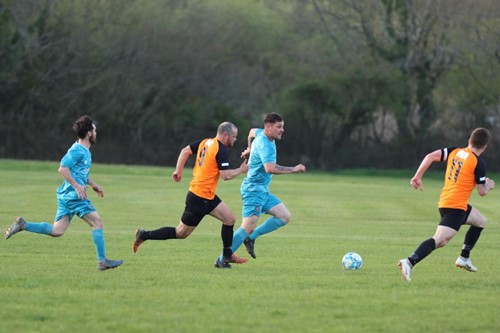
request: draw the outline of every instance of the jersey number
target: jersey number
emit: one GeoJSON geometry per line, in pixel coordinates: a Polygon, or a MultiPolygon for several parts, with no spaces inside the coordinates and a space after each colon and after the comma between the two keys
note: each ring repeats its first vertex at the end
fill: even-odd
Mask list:
{"type": "Polygon", "coordinates": [[[198,166],[200,166],[200,168],[203,164],[206,153],[206,149],[208,148],[204,147],[203,148],[200,153],[199,155],[198,162],[198,166]]]}
{"type": "Polygon", "coordinates": [[[453,182],[456,182],[463,164],[463,161],[459,161],[457,159],[453,159],[448,178],[450,181],[452,178],[453,177],[453,182]],[[456,166],[456,171],[455,169],[456,166]],[[456,162],[458,161],[458,163],[456,162]]]}

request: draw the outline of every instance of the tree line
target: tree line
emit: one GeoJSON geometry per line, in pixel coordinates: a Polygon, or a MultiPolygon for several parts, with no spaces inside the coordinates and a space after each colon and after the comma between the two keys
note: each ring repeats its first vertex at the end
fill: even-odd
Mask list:
{"type": "Polygon", "coordinates": [[[442,0],[240,0],[169,0],[159,1],[137,0],[1,0],[0,9],[0,158],[41,159],[58,160],[74,138],[70,126],[78,115],[89,114],[98,124],[98,143],[93,150],[94,159],[102,163],[173,165],[180,149],[192,141],[214,135],[218,124],[226,120],[234,122],[241,129],[235,150],[244,150],[248,129],[262,125],[263,114],[274,111],[284,114],[286,132],[278,145],[280,164],[305,163],[309,169],[332,170],[343,168],[414,168],[426,152],[448,145],[466,146],[471,129],[484,126],[495,134],[486,155],[489,170],[500,171],[500,9],[495,0],[464,1],[442,0]]]}

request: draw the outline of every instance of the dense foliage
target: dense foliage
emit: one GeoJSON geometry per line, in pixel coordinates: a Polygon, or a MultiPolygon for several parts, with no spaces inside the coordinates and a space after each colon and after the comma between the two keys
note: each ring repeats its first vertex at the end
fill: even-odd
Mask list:
{"type": "Polygon", "coordinates": [[[427,151],[447,145],[465,145],[469,132],[476,127],[485,127],[494,131],[494,139],[486,155],[490,169],[499,169],[500,161],[500,8],[495,0],[465,1],[458,3],[451,0],[322,0],[269,1],[249,0],[167,0],[163,1],[129,0],[86,1],[82,0],[2,0],[0,7],[0,158],[59,159],[73,139],[71,123],[78,115],[89,114],[98,122],[98,143],[94,149],[94,157],[98,162],[173,165],[181,147],[196,139],[214,135],[217,124],[225,120],[235,122],[241,130],[236,150],[244,149],[248,128],[260,126],[264,112],[277,111],[285,116],[286,132],[279,146],[279,162],[283,164],[305,163],[309,168],[329,170],[348,167],[372,167],[383,168],[414,167],[427,151]]]}

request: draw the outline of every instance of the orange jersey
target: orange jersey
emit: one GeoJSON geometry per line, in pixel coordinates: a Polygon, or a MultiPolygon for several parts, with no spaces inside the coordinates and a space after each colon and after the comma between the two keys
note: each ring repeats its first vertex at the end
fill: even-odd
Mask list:
{"type": "Polygon", "coordinates": [[[473,190],[476,184],[484,184],[486,179],[485,172],[485,165],[483,160],[467,148],[459,148],[451,147],[442,149],[442,160],[447,160],[447,167],[445,175],[445,183],[441,193],[438,208],[450,208],[467,210],[468,201],[473,190]]]}
{"type": "Polygon", "coordinates": [[[196,160],[193,172],[193,178],[190,184],[189,191],[200,197],[211,200],[215,197],[215,192],[218,184],[219,176],[219,170],[225,170],[229,169],[228,154],[229,149],[215,138],[210,138],[190,145],[191,149],[196,155],[196,160]]]}

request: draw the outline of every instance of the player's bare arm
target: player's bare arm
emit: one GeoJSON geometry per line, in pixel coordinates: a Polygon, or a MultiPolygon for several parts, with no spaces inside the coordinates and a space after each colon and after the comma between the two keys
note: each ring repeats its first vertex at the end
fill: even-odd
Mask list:
{"type": "Polygon", "coordinates": [[[240,175],[244,173],[247,173],[249,167],[246,160],[240,165],[240,167],[236,169],[226,170],[219,170],[220,176],[224,181],[233,179],[240,175]]]}
{"type": "Polygon", "coordinates": [[[411,180],[410,183],[413,188],[422,190],[423,191],[422,177],[429,167],[435,162],[440,162],[442,158],[442,154],[441,150],[435,150],[425,156],[416,172],[414,176],[411,180]]]}
{"type": "Polygon", "coordinates": [[[305,172],[306,169],[304,165],[300,164],[297,165],[292,167],[288,166],[283,166],[273,163],[267,163],[263,165],[267,173],[274,174],[283,174],[298,173],[305,172]]]}
{"type": "Polygon", "coordinates": [[[91,186],[93,190],[97,193],[98,197],[104,197],[104,192],[102,187],[96,183],[89,177],[87,181],[87,184],[91,186]]]}
{"type": "Polygon", "coordinates": [[[250,129],[247,139],[248,147],[251,147],[251,145],[256,136],[256,132],[257,128],[253,128],[251,129],[250,129]]]}
{"type": "Polygon", "coordinates": [[[185,164],[187,160],[193,153],[189,145],[182,149],[180,153],[176,164],[176,168],[172,175],[172,180],[175,182],[180,182],[182,178],[182,172],[184,168],[185,164]]]}
{"type": "Polygon", "coordinates": [[[483,184],[477,184],[476,187],[477,191],[480,196],[484,196],[488,194],[488,192],[494,188],[495,184],[495,183],[492,179],[488,178],[486,178],[486,182],[483,184]]]}
{"type": "Polygon", "coordinates": [[[243,158],[247,159],[249,157],[253,140],[255,139],[256,133],[257,128],[253,128],[251,129],[250,130],[247,139],[247,143],[248,145],[246,149],[241,153],[241,158],[243,158]]]}

